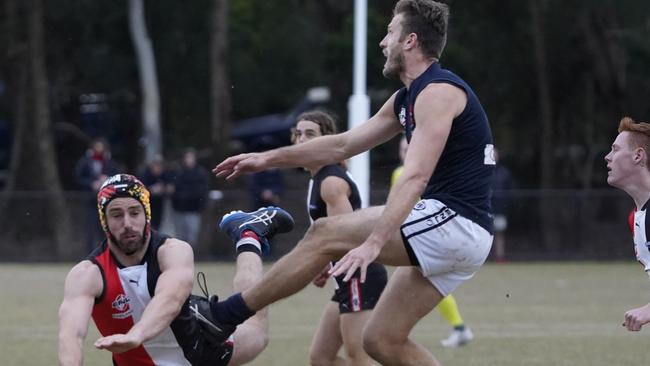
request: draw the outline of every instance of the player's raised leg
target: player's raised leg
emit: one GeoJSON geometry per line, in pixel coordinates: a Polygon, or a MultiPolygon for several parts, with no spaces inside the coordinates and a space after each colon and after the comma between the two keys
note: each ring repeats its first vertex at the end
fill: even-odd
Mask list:
{"type": "MultiPolygon", "coordinates": [[[[338,259],[350,250],[361,244],[368,236],[380,217],[384,207],[371,207],[348,214],[329,217],[317,220],[310,228],[305,236],[293,250],[278,261],[271,268],[256,285],[240,294],[236,294],[212,307],[212,314],[220,322],[227,324],[239,324],[259,310],[270,304],[297,292],[309,284],[328,262],[334,259],[338,259]]],[[[399,232],[395,232],[379,254],[377,261],[385,264],[399,266],[412,265],[399,232]]],[[[269,221],[273,226],[273,220],[269,221]]]]}
{"type": "MultiPolygon", "coordinates": [[[[383,211],[383,206],[379,206],[356,211],[352,213],[319,219],[312,225],[303,238],[293,250],[273,265],[269,271],[256,286],[242,293],[245,302],[252,309],[259,309],[297,292],[309,284],[329,261],[338,259],[352,249],[360,245],[367,238],[383,211]]],[[[411,265],[410,261],[400,235],[396,232],[381,251],[376,261],[390,265],[411,265]]]]}
{"type": "MultiPolygon", "coordinates": [[[[250,287],[259,280],[262,275],[262,267],[261,256],[263,252],[268,252],[271,238],[277,233],[287,232],[293,229],[294,221],[290,214],[280,208],[274,207],[265,207],[251,213],[235,211],[224,216],[220,225],[234,241],[238,255],[236,272],[233,282],[235,291],[241,291],[250,287]]],[[[223,322],[223,318],[216,316],[214,309],[218,302],[217,296],[211,296],[209,302],[199,301],[190,305],[200,325],[213,344],[219,344],[228,340],[230,334],[237,333],[240,339],[235,341],[234,354],[230,364],[238,364],[251,360],[265,348],[268,341],[268,324],[266,310],[261,308],[257,313],[250,311],[242,301],[241,306],[235,306],[236,316],[244,317],[239,323],[223,322]],[[244,325],[244,320],[249,320],[248,324],[244,325]]]]}

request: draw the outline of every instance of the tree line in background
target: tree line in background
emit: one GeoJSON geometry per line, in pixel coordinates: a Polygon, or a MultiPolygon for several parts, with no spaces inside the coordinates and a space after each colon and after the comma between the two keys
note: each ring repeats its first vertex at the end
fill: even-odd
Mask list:
{"type": "MultiPolygon", "coordinates": [[[[522,188],[591,188],[604,186],[605,169],[602,160],[616,132],[617,122],[623,114],[644,121],[650,120],[650,41],[650,2],[643,0],[545,0],[473,2],[450,0],[451,14],[448,45],[442,59],[443,66],[461,75],[474,87],[488,114],[502,159],[510,167],[522,188]]],[[[163,154],[173,159],[184,146],[197,146],[211,163],[230,153],[228,142],[233,121],[288,110],[311,86],[326,85],[333,92],[329,108],[339,115],[343,128],[347,119],[347,101],[352,89],[352,41],[354,1],[279,0],[263,2],[251,0],[198,0],[194,1],[148,0],[143,2],[145,24],[153,47],[159,93],[163,154]]],[[[129,1],[107,2],[48,0],[4,0],[0,13],[2,28],[0,35],[0,116],[10,131],[11,151],[5,190],[51,192],[53,197],[47,205],[49,212],[65,212],[65,202],[59,193],[74,186],[71,178],[74,164],[93,135],[105,135],[114,145],[114,154],[132,171],[144,158],[140,75],[129,25],[129,1]],[[102,113],[85,113],[84,105],[91,100],[102,113]]],[[[384,59],[378,45],[385,31],[395,1],[373,0],[368,3],[368,88],[374,112],[399,85],[380,76],[384,59]]],[[[387,165],[397,162],[396,149],[382,148],[372,155],[373,183],[386,184],[387,165]]],[[[11,211],[11,202],[0,200],[0,213],[11,211]]],[[[53,229],[61,240],[67,234],[53,229]]]]}

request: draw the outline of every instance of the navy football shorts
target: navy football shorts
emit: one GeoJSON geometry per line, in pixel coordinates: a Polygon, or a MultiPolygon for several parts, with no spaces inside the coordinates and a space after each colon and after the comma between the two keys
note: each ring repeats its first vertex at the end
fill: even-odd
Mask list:
{"type": "Polygon", "coordinates": [[[345,273],[336,277],[337,288],[331,300],[338,303],[340,313],[350,313],[373,309],[377,303],[387,283],[387,272],[384,266],[378,263],[373,262],[367,267],[366,279],[365,283],[361,283],[359,270],[347,283],[342,281],[345,275],[345,273]]]}

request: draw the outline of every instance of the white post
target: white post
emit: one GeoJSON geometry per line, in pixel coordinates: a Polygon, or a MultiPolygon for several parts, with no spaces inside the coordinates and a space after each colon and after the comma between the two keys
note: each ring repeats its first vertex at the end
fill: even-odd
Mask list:
{"type": "MultiPolygon", "coordinates": [[[[366,91],[366,55],[367,21],[367,0],[355,0],[354,39],[354,59],[353,82],[353,93],[349,99],[348,104],[348,129],[352,129],[368,120],[370,115],[370,101],[366,91]]],[[[365,152],[351,158],[349,162],[350,171],[358,186],[360,193],[363,207],[369,206],[369,184],[370,180],[369,163],[369,152],[365,152]]]]}

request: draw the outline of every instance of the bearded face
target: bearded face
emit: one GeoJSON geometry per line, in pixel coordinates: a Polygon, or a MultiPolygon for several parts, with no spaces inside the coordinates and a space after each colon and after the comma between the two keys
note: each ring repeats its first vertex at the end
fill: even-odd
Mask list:
{"type": "Polygon", "coordinates": [[[382,72],[384,76],[390,79],[399,79],[400,74],[404,71],[404,56],[402,46],[403,37],[402,30],[402,24],[403,14],[396,14],[387,27],[387,33],[380,43],[383,53],[386,58],[386,61],[382,72]]]}
{"type": "Polygon", "coordinates": [[[400,75],[404,70],[404,56],[399,43],[395,43],[392,47],[393,48],[387,51],[387,58],[382,72],[385,77],[392,80],[399,80],[400,75]]]}
{"type": "Polygon", "coordinates": [[[122,252],[128,256],[132,255],[140,251],[144,247],[145,243],[144,230],[141,232],[132,231],[128,229],[118,237],[115,238],[115,244],[122,252]]]}
{"type": "Polygon", "coordinates": [[[106,212],[108,228],[111,240],[120,251],[128,256],[134,255],[143,249],[147,238],[145,236],[146,218],[144,209],[140,202],[133,198],[116,198],[107,205],[106,212]]]}

